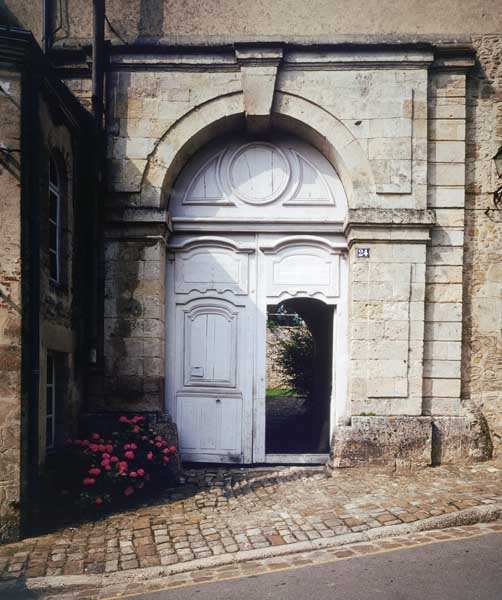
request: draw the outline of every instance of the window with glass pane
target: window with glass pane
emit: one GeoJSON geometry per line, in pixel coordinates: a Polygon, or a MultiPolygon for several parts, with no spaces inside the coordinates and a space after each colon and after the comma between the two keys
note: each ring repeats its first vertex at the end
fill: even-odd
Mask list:
{"type": "Polygon", "coordinates": [[[46,449],[50,450],[55,447],[56,427],[56,380],[56,360],[54,354],[48,352],[47,356],[46,379],[46,449]]]}
{"type": "Polygon", "coordinates": [[[60,279],[60,208],[61,198],[60,177],[56,162],[51,157],[49,167],[49,205],[48,209],[49,257],[49,269],[50,279],[54,282],[59,283],[60,279]]]}

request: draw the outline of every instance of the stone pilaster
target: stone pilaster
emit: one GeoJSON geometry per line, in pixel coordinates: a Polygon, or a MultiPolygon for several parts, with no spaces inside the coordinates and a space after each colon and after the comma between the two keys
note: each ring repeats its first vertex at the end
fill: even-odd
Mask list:
{"type": "Polygon", "coordinates": [[[108,212],[105,238],[104,363],[104,384],[102,400],[95,403],[93,409],[109,410],[160,411],[163,407],[165,371],[165,245],[168,226],[165,211],[156,209],[127,209],[108,212]]]}

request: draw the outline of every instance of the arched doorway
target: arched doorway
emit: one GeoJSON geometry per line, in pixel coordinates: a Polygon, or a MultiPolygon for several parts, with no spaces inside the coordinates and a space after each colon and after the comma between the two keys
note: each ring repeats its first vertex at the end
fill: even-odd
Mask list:
{"type": "Polygon", "coordinates": [[[268,139],[230,138],[211,144],[196,155],[181,172],[168,204],[174,228],[167,251],[167,409],[178,425],[183,460],[211,462],[258,463],[265,462],[322,462],[326,459],[331,428],[345,415],[346,389],[346,243],[341,230],[347,207],[344,189],[334,168],[315,148],[297,139],[277,135],[268,139]],[[316,425],[319,430],[319,443],[297,452],[272,452],[266,442],[267,306],[276,306],[284,302],[292,303],[314,327],[329,328],[329,348],[325,343],[319,359],[324,366],[317,369],[317,396],[322,396],[323,411],[318,411],[316,425]]]}

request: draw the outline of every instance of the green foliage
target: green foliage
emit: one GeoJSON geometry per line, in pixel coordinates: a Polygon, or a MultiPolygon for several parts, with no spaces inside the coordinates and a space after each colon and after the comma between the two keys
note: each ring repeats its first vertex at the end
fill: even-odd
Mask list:
{"type": "Polygon", "coordinates": [[[292,388],[300,394],[308,396],[311,392],[313,383],[314,368],[314,341],[310,332],[306,326],[290,328],[288,335],[278,339],[277,346],[277,360],[280,366],[282,373],[282,383],[289,388],[292,388]]]}

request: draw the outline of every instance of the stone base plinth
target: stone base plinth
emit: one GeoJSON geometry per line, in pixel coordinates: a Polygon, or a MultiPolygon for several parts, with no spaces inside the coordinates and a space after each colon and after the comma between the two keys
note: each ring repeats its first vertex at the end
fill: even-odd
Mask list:
{"type": "Polygon", "coordinates": [[[330,456],[328,467],[335,468],[380,466],[398,469],[416,469],[431,465],[432,431],[432,417],[376,416],[353,416],[350,426],[340,426],[335,429],[332,440],[330,456]]]}
{"type": "Polygon", "coordinates": [[[330,457],[327,467],[334,468],[361,467],[373,467],[378,466],[400,470],[411,470],[433,465],[477,462],[490,459],[492,455],[492,446],[487,427],[475,416],[426,416],[422,417],[402,416],[353,416],[350,425],[336,427],[332,438],[330,457]]]}
{"type": "Polygon", "coordinates": [[[492,454],[492,446],[488,430],[475,416],[469,417],[438,416],[433,418],[432,431],[432,461],[433,465],[475,462],[491,459],[492,454]]]}

